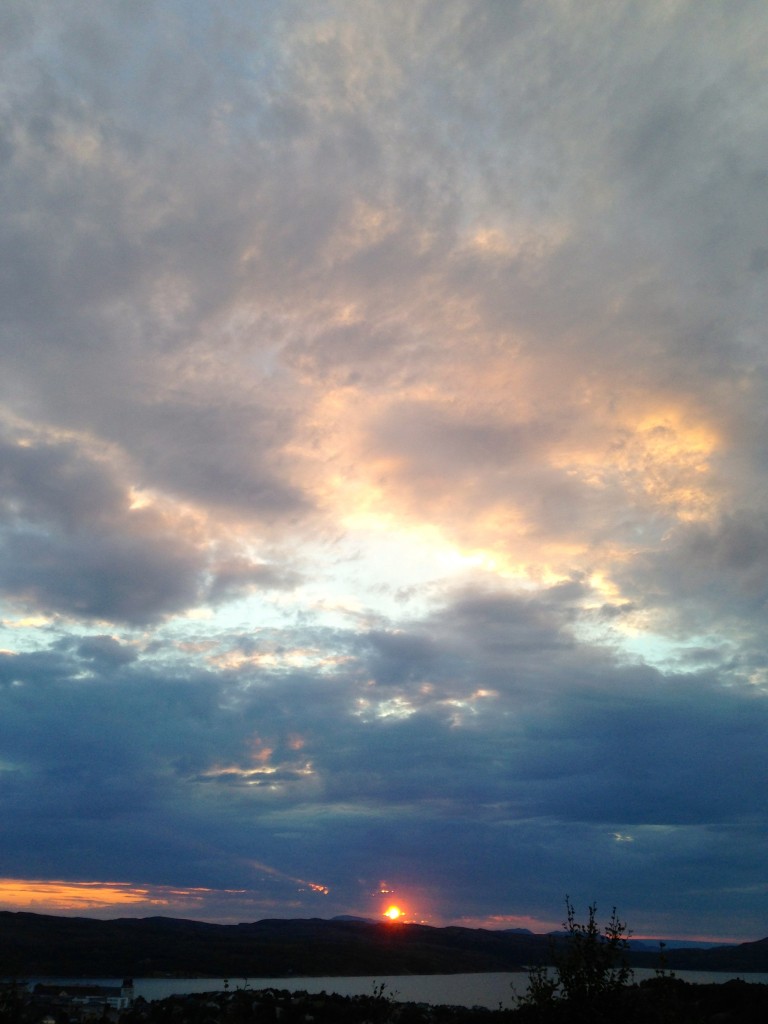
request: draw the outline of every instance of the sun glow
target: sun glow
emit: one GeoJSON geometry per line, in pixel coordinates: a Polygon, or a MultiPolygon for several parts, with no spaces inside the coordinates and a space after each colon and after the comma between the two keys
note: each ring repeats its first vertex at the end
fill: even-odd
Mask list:
{"type": "Polygon", "coordinates": [[[402,910],[398,907],[394,905],[390,905],[384,913],[384,916],[390,920],[393,921],[399,920],[403,915],[402,910]]]}

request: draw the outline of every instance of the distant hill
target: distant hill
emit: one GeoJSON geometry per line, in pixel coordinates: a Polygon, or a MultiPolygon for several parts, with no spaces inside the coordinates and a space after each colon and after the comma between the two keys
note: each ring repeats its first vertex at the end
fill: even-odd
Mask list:
{"type": "Polygon", "coordinates": [[[695,948],[706,949],[724,945],[720,942],[697,940],[666,939],[651,938],[639,939],[629,938],[630,948],[640,950],[651,950],[655,952],[659,951],[660,942],[664,944],[665,952],[676,949],[684,949],[695,948]]]}
{"type": "MultiPolygon", "coordinates": [[[[670,970],[721,971],[743,973],[768,973],[768,937],[757,941],[727,946],[701,947],[664,950],[666,965],[670,970]]],[[[637,952],[632,954],[632,963],[636,966],[654,966],[658,960],[658,953],[637,952]]]]}
{"type": "MultiPolygon", "coordinates": [[[[464,973],[512,970],[549,960],[552,938],[543,935],[453,927],[439,928],[413,924],[372,923],[364,920],[290,919],[226,925],[159,917],[103,921],[0,911],[0,976],[124,977],[201,976],[240,978],[307,976],[464,973]]],[[[665,958],[670,969],[749,971],[768,972],[768,938],[759,942],[711,949],[670,950],[665,958]]],[[[658,953],[632,952],[630,961],[637,966],[657,966],[658,953]]]]}

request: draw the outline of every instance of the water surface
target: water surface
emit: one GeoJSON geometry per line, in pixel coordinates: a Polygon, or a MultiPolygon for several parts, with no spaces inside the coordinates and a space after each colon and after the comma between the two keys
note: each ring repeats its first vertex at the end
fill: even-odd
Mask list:
{"type": "MultiPolygon", "coordinates": [[[[222,978],[134,978],[134,994],[151,1001],[174,995],[248,988],[254,990],[270,988],[280,990],[335,993],[342,995],[373,995],[383,983],[384,995],[398,1001],[428,1003],[434,1005],[481,1006],[493,1009],[512,1007],[528,986],[526,972],[499,972],[443,975],[385,975],[356,977],[222,978]]],[[[677,971],[674,976],[691,983],[721,983],[740,977],[747,982],[768,984],[768,973],[742,973],[677,971]]],[[[50,978],[33,978],[30,983],[42,982],[66,985],[81,984],[120,985],[122,979],[66,979],[50,978]]],[[[654,969],[634,969],[634,980],[638,982],[654,976],[654,969]]]]}

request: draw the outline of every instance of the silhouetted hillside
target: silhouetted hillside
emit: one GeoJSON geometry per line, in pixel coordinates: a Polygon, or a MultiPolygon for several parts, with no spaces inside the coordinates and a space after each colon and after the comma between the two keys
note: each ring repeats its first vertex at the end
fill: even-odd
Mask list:
{"type": "MultiPolygon", "coordinates": [[[[684,948],[665,951],[666,966],[673,970],[745,972],[768,972],[768,937],[760,940],[731,946],[718,946],[710,948],[684,948]]],[[[659,956],[655,953],[638,953],[631,955],[631,962],[636,966],[656,966],[659,956]]]]}
{"type": "MultiPolygon", "coordinates": [[[[489,930],[342,920],[271,920],[235,925],[222,925],[168,918],[98,920],[0,912],[0,976],[43,975],[111,977],[167,975],[247,978],[296,976],[460,973],[513,970],[528,964],[548,961],[552,941],[546,936],[489,930]]],[[[667,965],[673,969],[748,971],[768,971],[768,939],[759,942],[705,950],[674,950],[667,955],[667,965]]],[[[659,958],[653,953],[632,953],[632,964],[656,967],[659,958]]]]}

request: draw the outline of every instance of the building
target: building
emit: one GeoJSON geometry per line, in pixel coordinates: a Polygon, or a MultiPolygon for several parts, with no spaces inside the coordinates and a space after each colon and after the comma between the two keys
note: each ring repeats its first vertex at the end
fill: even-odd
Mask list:
{"type": "Polygon", "coordinates": [[[83,985],[64,983],[52,985],[39,983],[35,986],[33,992],[33,999],[38,1004],[42,1002],[52,1007],[77,1011],[77,1016],[84,1018],[104,1014],[106,1010],[121,1011],[129,1008],[133,1001],[133,979],[125,979],[121,986],[83,985]]]}

